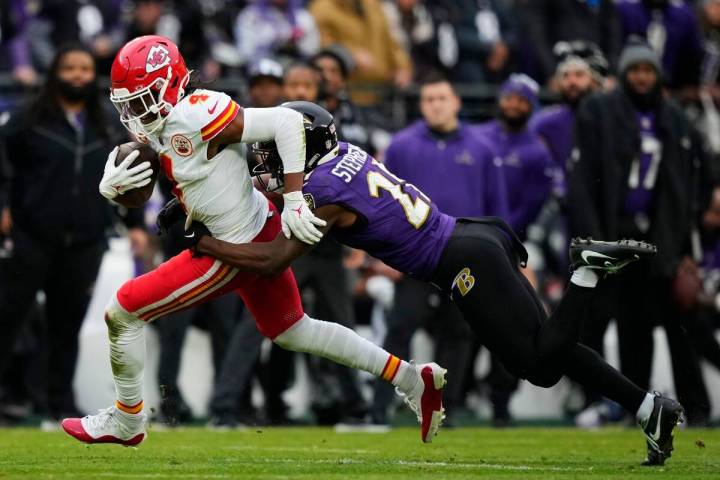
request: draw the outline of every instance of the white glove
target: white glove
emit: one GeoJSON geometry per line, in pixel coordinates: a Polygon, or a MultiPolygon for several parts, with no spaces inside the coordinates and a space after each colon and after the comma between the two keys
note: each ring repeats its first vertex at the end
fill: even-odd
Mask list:
{"type": "Polygon", "coordinates": [[[326,225],[325,221],[315,216],[310,209],[304,199],[301,191],[296,191],[283,194],[284,202],[284,208],[281,215],[282,226],[282,230],[286,238],[290,239],[292,234],[301,241],[308,244],[315,244],[321,239],[323,234],[316,226],[322,227],[326,225]]]}
{"type": "Polygon", "coordinates": [[[100,193],[106,198],[110,200],[130,190],[142,187],[148,184],[152,181],[151,177],[153,173],[150,162],[144,162],[132,168],[128,168],[133,161],[138,157],[140,152],[137,149],[132,152],[122,161],[120,165],[114,166],[118,151],[118,146],[109,155],[104,170],[104,174],[99,186],[100,193]]]}

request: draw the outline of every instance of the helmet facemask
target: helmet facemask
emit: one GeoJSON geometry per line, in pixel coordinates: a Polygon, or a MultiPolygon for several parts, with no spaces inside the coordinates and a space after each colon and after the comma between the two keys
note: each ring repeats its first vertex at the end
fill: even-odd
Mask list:
{"type": "Polygon", "coordinates": [[[252,145],[252,151],[259,163],[252,169],[252,176],[257,177],[258,181],[266,191],[272,192],[281,190],[284,186],[283,165],[276,145],[274,141],[268,142],[257,142],[252,145]],[[270,174],[270,179],[275,179],[277,182],[267,182],[262,176],[266,174],[270,174]]]}
{"type": "MultiPolygon", "coordinates": [[[[120,120],[127,130],[140,138],[144,138],[158,131],[162,128],[167,117],[173,107],[171,103],[165,100],[165,94],[172,76],[172,70],[168,67],[167,78],[155,80],[152,84],[131,93],[124,89],[112,89],[110,96],[111,101],[120,114],[120,120]]],[[[184,88],[179,87],[177,102],[184,96],[184,88]]],[[[189,71],[186,78],[182,80],[181,85],[185,85],[189,77],[189,71]]]]}

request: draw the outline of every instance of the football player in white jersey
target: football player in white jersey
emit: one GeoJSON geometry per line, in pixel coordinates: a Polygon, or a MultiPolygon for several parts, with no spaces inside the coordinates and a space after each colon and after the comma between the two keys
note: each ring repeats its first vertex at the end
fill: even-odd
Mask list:
{"type": "MultiPolygon", "coordinates": [[[[288,239],[292,235],[311,245],[321,239],[325,221],[315,217],[305,202],[302,193],[306,153],[302,114],[284,107],[244,109],[224,93],[191,88],[190,74],[176,45],[162,36],[143,36],[129,42],[118,51],[112,67],[110,97],[127,129],[157,151],[163,172],[173,184],[173,192],[187,216],[187,223],[202,222],[215,238],[235,243],[271,241],[282,230],[288,239]],[[282,159],[285,175],[284,209],[281,215],[253,185],[248,170],[243,143],[274,141],[282,159]]],[[[338,324],[316,320],[304,314],[293,273],[290,268],[271,278],[242,272],[211,257],[194,255],[187,249],[153,271],[125,283],[111,299],[105,312],[110,344],[110,358],[116,390],[116,404],[87,417],[66,419],[61,423],[66,432],[84,443],[116,443],[128,446],[140,444],[147,435],[142,391],[145,356],[144,325],[158,317],[192,307],[231,292],[240,295],[255,319],[259,330],[283,348],[320,355],[351,367],[362,369],[393,383],[420,419],[422,441],[429,442],[436,433],[443,415],[442,398],[445,370],[433,363],[421,365],[405,362],[338,324]]],[[[149,161],[132,168],[128,167],[139,153],[133,151],[116,167],[117,149],[110,154],[99,191],[111,201],[128,190],[145,186],[152,181],[149,161]]]]}

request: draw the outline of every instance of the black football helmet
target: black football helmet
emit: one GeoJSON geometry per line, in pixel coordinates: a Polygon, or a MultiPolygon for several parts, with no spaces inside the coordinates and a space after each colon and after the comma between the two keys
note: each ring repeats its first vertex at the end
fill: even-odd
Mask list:
{"type": "MultiPolygon", "coordinates": [[[[337,132],[333,116],[326,110],[315,103],[304,101],[285,102],[281,106],[297,111],[303,115],[304,121],[306,148],[305,173],[311,172],[322,158],[336,148],[338,143],[337,132]]],[[[252,145],[252,149],[258,161],[258,165],[253,168],[253,175],[257,176],[268,173],[278,181],[278,186],[282,185],[283,171],[283,165],[274,140],[267,142],[257,142],[252,145]]]]}

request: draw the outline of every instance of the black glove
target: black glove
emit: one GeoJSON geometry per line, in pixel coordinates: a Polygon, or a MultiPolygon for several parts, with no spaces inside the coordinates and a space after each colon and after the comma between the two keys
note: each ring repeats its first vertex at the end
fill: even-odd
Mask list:
{"type": "Polygon", "coordinates": [[[198,221],[193,221],[189,228],[184,233],[183,240],[180,242],[183,249],[190,249],[194,257],[203,256],[196,251],[196,247],[203,236],[212,236],[210,232],[204,224],[198,221]]]}
{"type": "Polygon", "coordinates": [[[172,226],[185,218],[185,213],[180,203],[177,198],[173,198],[165,204],[158,214],[156,221],[159,235],[167,234],[172,226]]]}

